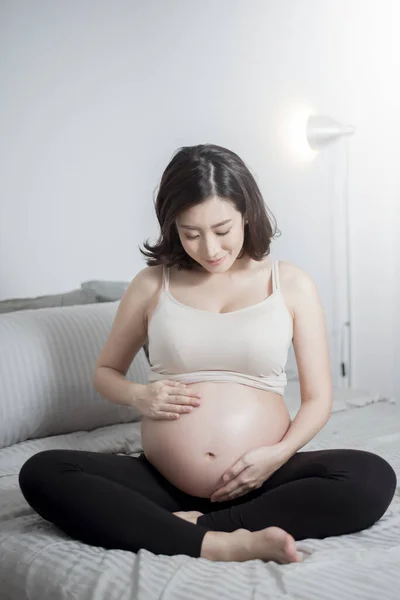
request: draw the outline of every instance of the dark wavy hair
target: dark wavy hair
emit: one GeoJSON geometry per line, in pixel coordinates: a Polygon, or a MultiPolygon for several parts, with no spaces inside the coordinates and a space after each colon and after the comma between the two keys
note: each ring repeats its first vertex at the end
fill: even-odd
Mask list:
{"type": "Polygon", "coordinates": [[[248,222],[245,226],[244,242],[238,259],[246,253],[255,260],[260,261],[270,253],[270,245],[273,238],[281,233],[276,226],[276,220],[265,204],[257,183],[247,167],[237,154],[223,147],[211,144],[204,144],[193,146],[186,146],[178,149],[162,175],[158,193],[154,202],[157,217],[160,227],[160,235],[154,246],[147,241],[142,244],[146,250],[139,249],[147,258],[146,262],[149,267],[162,264],[166,266],[175,266],[179,269],[192,269],[197,264],[186,252],[181,243],[175,221],[178,215],[185,210],[215,196],[233,203],[237,209],[248,222]]]}

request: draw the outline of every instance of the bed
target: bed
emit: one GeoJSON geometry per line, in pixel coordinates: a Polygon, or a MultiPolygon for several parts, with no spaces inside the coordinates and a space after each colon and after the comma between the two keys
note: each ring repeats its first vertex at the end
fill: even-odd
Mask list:
{"type": "MultiPolygon", "coordinates": [[[[34,513],[25,501],[18,487],[18,472],[25,460],[40,450],[60,447],[136,456],[141,452],[140,422],[110,425],[90,431],[81,431],[22,442],[0,450],[0,600],[188,600],[192,598],[208,600],[283,599],[353,600],[362,599],[398,600],[400,593],[400,495],[398,486],[393,501],[382,519],[369,529],[355,534],[321,540],[309,539],[297,543],[298,549],[303,552],[303,562],[284,565],[256,560],[229,563],[217,562],[180,555],[173,556],[155,555],[142,548],[138,553],[94,547],[75,541],[34,513]]],[[[320,433],[303,449],[358,448],[375,452],[390,462],[400,479],[400,405],[395,399],[353,390],[335,389],[332,417],[320,433]]],[[[292,418],[296,413],[300,404],[299,382],[289,381],[285,396],[292,418]]]]}

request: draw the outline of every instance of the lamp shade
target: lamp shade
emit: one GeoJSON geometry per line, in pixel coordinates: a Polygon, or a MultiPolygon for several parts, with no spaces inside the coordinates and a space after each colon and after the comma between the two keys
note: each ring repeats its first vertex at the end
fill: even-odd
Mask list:
{"type": "Polygon", "coordinates": [[[307,139],[310,146],[313,150],[321,150],[342,137],[351,135],[355,132],[356,128],[351,125],[341,124],[329,116],[321,115],[313,115],[308,118],[307,125],[307,139]]]}

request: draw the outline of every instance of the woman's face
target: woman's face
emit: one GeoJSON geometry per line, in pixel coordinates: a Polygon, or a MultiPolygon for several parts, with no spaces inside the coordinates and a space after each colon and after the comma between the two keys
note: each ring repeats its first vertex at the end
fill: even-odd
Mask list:
{"type": "Polygon", "coordinates": [[[177,229],[183,247],[188,255],[205,269],[211,272],[223,272],[228,270],[235,261],[242,248],[244,240],[244,222],[241,214],[231,202],[214,197],[182,212],[176,220],[177,229]],[[222,259],[220,263],[212,264],[215,259],[222,259]]]}

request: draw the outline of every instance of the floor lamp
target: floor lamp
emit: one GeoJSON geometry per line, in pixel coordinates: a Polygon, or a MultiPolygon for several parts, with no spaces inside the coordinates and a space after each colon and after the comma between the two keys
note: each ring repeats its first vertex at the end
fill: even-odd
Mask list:
{"type": "MultiPolygon", "coordinates": [[[[341,311],[340,368],[341,380],[341,387],[352,387],[352,375],[351,352],[352,347],[351,322],[351,297],[350,278],[349,225],[348,180],[348,151],[347,149],[346,162],[346,178],[340,214],[343,218],[344,233],[343,237],[345,246],[343,254],[344,258],[341,262],[340,266],[345,274],[344,280],[345,294],[344,305],[341,311]]],[[[309,146],[316,151],[324,150],[328,146],[344,137],[352,135],[355,131],[355,127],[350,125],[341,124],[329,116],[321,115],[313,115],[308,118],[307,125],[307,138],[309,146]]]]}

